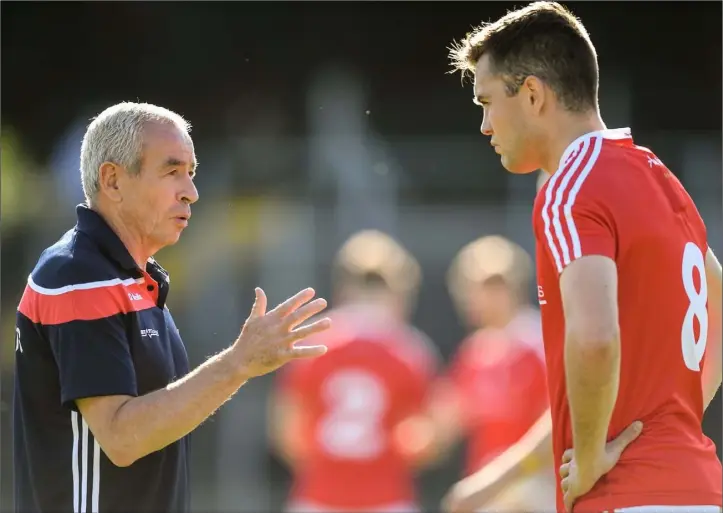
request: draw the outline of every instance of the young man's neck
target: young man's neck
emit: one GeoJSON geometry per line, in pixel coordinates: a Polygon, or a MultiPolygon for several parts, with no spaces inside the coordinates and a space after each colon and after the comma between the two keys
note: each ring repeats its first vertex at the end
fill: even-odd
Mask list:
{"type": "Polygon", "coordinates": [[[564,112],[560,114],[558,119],[554,122],[548,131],[548,145],[549,151],[542,168],[545,171],[549,174],[553,174],[557,171],[562,155],[570,144],[579,137],[588,133],[603,130],[607,128],[596,108],[589,113],[579,114],[564,112]]]}
{"type": "Polygon", "coordinates": [[[155,252],[145,246],[142,236],[127,223],[117,213],[94,202],[89,207],[99,214],[116,234],[124,245],[133,259],[141,270],[145,270],[147,261],[155,252]]]}

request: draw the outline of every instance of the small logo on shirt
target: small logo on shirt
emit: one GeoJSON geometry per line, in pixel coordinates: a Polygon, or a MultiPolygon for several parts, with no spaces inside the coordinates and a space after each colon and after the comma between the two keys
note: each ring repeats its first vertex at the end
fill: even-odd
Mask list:
{"type": "Polygon", "coordinates": [[[150,328],[146,329],[141,329],[140,332],[142,337],[149,337],[147,338],[159,337],[159,333],[157,330],[150,328]]]}
{"type": "Polygon", "coordinates": [[[141,295],[137,293],[128,292],[128,296],[131,301],[136,301],[141,300],[143,299],[141,295]]]}
{"type": "Polygon", "coordinates": [[[663,163],[656,157],[649,156],[648,159],[648,163],[650,168],[651,168],[655,165],[656,166],[663,166],[663,163]]]}
{"type": "Polygon", "coordinates": [[[537,287],[538,293],[538,301],[540,305],[546,305],[547,303],[546,299],[545,298],[543,287],[538,285],[537,287]]]}
{"type": "Polygon", "coordinates": [[[23,354],[23,349],[21,344],[20,331],[18,327],[16,327],[15,348],[15,352],[19,351],[23,354]]]}

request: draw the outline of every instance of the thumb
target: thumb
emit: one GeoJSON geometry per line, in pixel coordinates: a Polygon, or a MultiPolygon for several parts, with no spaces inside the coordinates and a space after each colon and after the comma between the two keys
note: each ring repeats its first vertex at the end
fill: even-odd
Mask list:
{"type": "Polygon", "coordinates": [[[267,303],[267,299],[264,292],[261,288],[257,287],[255,289],[255,300],[250,313],[249,318],[256,318],[264,316],[266,312],[267,303]]]}
{"type": "Polygon", "coordinates": [[[641,421],[635,421],[629,426],[612,442],[614,451],[619,455],[625,450],[628,445],[638,438],[642,431],[643,425],[641,421]]]}

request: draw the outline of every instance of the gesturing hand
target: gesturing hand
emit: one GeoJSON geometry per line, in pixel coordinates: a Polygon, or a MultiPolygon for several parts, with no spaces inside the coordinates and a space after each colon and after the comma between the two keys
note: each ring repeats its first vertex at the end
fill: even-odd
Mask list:
{"type": "Polygon", "coordinates": [[[267,299],[263,289],[255,288],[256,298],[250,314],[243,327],[239,336],[234,345],[234,350],[238,353],[244,374],[249,378],[263,375],[275,370],[292,359],[314,357],[322,355],[328,350],[324,345],[308,346],[294,346],[295,343],[313,334],[327,330],[331,325],[330,319],[325,318],[302,327],[297,326],[326,308],[327,304],[324,299],[319,298],[309,303],[316,293],[311,287],[303,290],[266,313],[267,299]]]}

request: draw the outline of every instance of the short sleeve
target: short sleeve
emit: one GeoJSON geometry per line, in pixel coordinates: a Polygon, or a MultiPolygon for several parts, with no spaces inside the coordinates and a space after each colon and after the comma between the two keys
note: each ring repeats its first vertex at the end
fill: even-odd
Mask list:
{"type": "Polygon", "coordinates": [[[564,185],[564,178],[563,183],[559,189],[547,189],[535,232],[541,246],[545,248],[546,254],[559,274],[572,262],[584,256],[599,255],[615,259],[617,251],[616,231],[613,218],[600,193],[596,193],[589,185],[580,189],[572,187],[572,190],[559,192],[564,185]]]}
{"type": "Polygon", "coordinates": [[[93,320],[77,320],[45,327],[52,351],[58,367],[61,391],[61,399],[63,406],[77,411],[75,400],[89,397],[115,395],[137,396],[137,386],[135,372],[123,319],[120,314],[93,320]]]}

